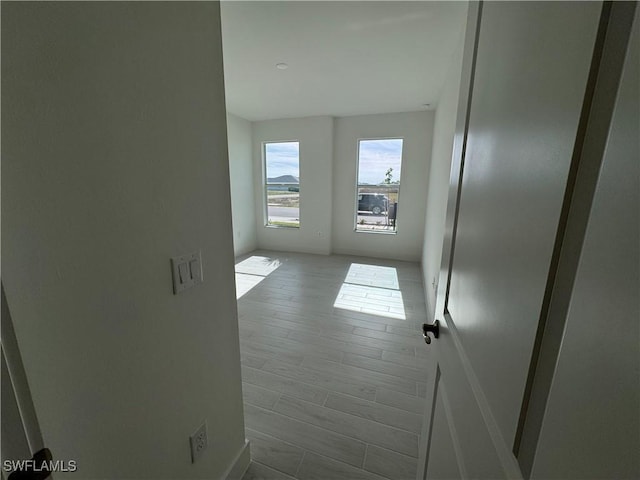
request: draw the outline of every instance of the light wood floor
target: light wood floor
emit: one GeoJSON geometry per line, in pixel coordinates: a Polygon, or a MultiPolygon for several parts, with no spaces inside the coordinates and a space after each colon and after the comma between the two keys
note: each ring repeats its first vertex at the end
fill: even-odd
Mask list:
{"type": "Polygon", "coordinates": [[[329,256],[257,251],[237,260],[236,270],[244,400],[245,404],[246,437],[251,441],[252,463],[244,479],[404,479],[415,479],[425,391],[425,365],[428,347],[422,340],[418,326],[425,321],[424,297],[419,264],[344,256],[329,256]]]}

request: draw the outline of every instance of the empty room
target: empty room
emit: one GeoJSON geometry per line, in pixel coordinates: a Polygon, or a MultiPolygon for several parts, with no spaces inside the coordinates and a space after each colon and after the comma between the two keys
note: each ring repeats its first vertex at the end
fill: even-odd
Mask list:
{"type": "Polygon", "coordinates": [[[1,2],[2,265],[2,479],[434,480],[445,479],[631,479],[640,477],[640,292],[639,12],[636,2],[236,1],[213,2],[1,2]]]}
{"type": "Polygon", "coordinates": [[[434,293],[433,278],[423,282],[420,263],[423,254],[429,171],[433,149],[440,156],[450,158],[467,12],[466,3],[322,2],[228,2],[221,5],[232,207],[245,423],[253,459],[248,478],[415,478],[424,409],[429,352],[420,328],[427,318],[424,284],[434,293]],[[437,100],[444,99],[445,116],[441,143],[433,139],[437,100]]]}

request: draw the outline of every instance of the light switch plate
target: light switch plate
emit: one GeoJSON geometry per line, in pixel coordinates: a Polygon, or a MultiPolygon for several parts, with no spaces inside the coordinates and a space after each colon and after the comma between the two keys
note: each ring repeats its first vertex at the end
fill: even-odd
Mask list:
{"type": "Polygon", "coordinates": [[[173,292],[176,294],[203,282],[201,254],[200,251],[171,258],[172,275],[173,283],[173,292]]]}

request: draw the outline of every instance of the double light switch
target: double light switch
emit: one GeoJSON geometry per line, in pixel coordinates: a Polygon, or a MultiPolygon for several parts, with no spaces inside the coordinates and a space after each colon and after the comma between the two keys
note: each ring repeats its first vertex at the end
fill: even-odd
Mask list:
{"type": "Polygon", "coordinates": [[[203,282],[202,281],[201,255],[199,251],[191,254],[171,258],[172,271],[173,277],[173,289],[174,295],[203,282]]]}

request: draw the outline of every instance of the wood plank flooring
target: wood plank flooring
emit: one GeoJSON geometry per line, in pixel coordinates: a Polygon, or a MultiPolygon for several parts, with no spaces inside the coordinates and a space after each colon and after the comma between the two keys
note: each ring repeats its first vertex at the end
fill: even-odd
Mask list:
{"type": "Polygon", "coordinates": [[[428,348],[422,340],[419,328],[426,316],[419,264],[346,256],[328,256],[262,251],[256,251],[237,260],[236,274],[246,434],[251,443],[252,463],[243,480],[271,479],[328,480],[406,480],[415,478],[426,387],[425,366],[428,361],[428,348]]]}

